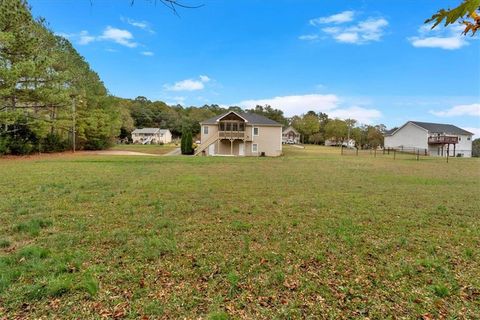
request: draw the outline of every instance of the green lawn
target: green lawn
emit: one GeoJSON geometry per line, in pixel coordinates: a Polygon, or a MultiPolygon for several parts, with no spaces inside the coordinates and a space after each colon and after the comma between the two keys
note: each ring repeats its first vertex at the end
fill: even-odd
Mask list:
{"type": "Polygon", "coordinates": [[[176,146],[173,144],[161,145],[154,144],[150,145],[130,144],[129,145],[123,144],[118,144],[113,147],[109,150],[126,151],[130,151],[146,153],[153,154],[165,154],[179,147],[180,146],[176,146]]]}
{"type": "Polygon", "coordinates": [[[480,316],[480,161],[476,159],[423,159],[362,156],[340,156],[335,148],[308,147],[304,150],[287,147],[283,158],[86,156],[16,161],[0,160],[0,318],[137,318],[286,319],[290,318],[335,319],[369,318],[374,319],[418,317],[472,319],[480,316]]]}

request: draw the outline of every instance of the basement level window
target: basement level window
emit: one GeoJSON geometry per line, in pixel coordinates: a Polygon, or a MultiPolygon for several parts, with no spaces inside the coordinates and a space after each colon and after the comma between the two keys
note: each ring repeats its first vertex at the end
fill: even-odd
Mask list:
{"type": "Polygon", "coordinates": [[[252,151],[253,153],[257,153],[258,151],[258,144],[252,144],[252,151]]]}

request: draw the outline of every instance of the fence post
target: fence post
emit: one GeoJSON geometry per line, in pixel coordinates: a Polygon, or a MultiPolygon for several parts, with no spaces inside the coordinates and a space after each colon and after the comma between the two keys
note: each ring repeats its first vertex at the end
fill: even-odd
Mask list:
{"type": "Polygon", "coordinates": [[[356,149],[356,156],[358,156],[359,152],[358,146],[356,149]]]}
{"type": "Polygon", "coordinates": [[[417,150],[417,161],[419,161],[419,150],[417,150]]]}
{"type": "Polygon", "coordinates": [[[374,152],[374,157],[376,157],[376,151],[377,151],[375,147],[374,152]]]}
{"type": "Polygon", "coordinates": [[[394,154],[394,161],[396,158],[396,149],[393,150],[394,154]]]}
{"type": "Polygon", "coordinates": [[[343,143],[341,146],[341,155],[343,155],[343,143]]]}

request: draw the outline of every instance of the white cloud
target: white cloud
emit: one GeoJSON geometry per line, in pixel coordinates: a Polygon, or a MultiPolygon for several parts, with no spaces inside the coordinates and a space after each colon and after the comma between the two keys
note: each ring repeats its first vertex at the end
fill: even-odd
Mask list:
{"type": "Polygon", "coordinates": [[[132,41],[134,37],[133,37],[132,33],[127,30],[120,29],[109,26],[108,25],[104,31],[103,31],[102,35],[98,37],[99,40],[110,41],[112,41],[118,44],[128,47],[133,48],[138,46],[138,44],[132,41]]]}
{"type": "Polygon", "coordinates": [[[345,109],[335,109],[328,113],[329,116],[333,118],[339,118],[344,120],[347,119],[356,119],[359,123],[368,124],[372,124],[374,120],[380,119],[382,115],[380,111],[375,109],[369,109],[357,106],[353,106],[345,109]]]}
{"type": "Polygon", "coordinates": [[[454,25],[447,27],[443,27],[439,26],[432,30],[430,25],[422,25],[418,30],[418,34],[419,35],[407,38],[410,43],[415,47],[420,48],[438,48],[446,50],[456,50],[468,45],[467,37],[460,35],[463,29],[462,25],[454,25]]]}
{"type": "Polygon", "coordinates": [[[120,17],[121,21],[126,23],[134,27],[139,28],[148,32],[152,33],[152,34],[156,32],[151,28],[151,27],[149,22],[142,20],[144,21],[138,21],[128,18],[120,17]]]}
{"type": "Polygon", "coordinates": [[[198,80],[196,79],[188,79],[180,81],[177,82],[172,85],[168,84],[164,85],[164,89],[168,91],[195,91],[204,89],[205,85],[205,83],[209,82],[211,80],[208,76],[204,75],[200,75],[198,80]]]}
{"type": "Polygon", "coordinates": [[[89,44],[90,43],[94,41],[95,41],[95,37],[90,35],[89,35],[88,31],[84,30],[83,30],[79,33],[79,37],[78,44],[83,45],[89,44]]]}
{"type": "Polygon", "coordinates": [[[346,33],[341,33],[334,36],[334,38],[340,42],[349,43],[357,43],[359,39],[359,37],[357,33],[353,33],[345,32],[346,33]]]}
{"type": "Polygon", "coordinates": [[[210,81],[211,80],[208,76],[204,75],[200,75],[199,77],[201,82],[205,83],[210,81]]]}
{"type": "Polygon", "coordinates": [[[269,105],[275,108],[282,110],[286,116],[290,116],[303,114],[311,110],[317,112],[322,112],[327,113],[330,117],[343,119],[352,118],[357,120],[361,123],[369,124],[382,117],[381,111],[374,109],[369,109],[357,106],[355,106],[344,108],[340,106],[340,98],[333,94],[308,94],[304,95],[277,96],[273,98],[245,100],[235,104],[243,108],[253,108],[257,105],[269,105]]]}
{"type": "Polygon", "coordinates": [[[459,49],[464,46],[469,44],[466,40],[462,38],[453,36],[455,37],[428,37],[424,38],[414,37],[409,38],[410,42],[414,47],[433,48],[439,48],[447,50],[454,50],[459,49]]]}
{"type": "Polygon", "coordinates": [[[480,103],[473,103],[475,104],[462,105],[458,105],[446,110],[438,111],[431,110],[430,113],[437,116],[442,117],[468,116],[480,117],[480,103]]]}
{"type": "Polygon", "coordinates": [[[319,36],[314,34],[311,34],[307,35],[303,35],[299,36],[299,39],[302,40],[311,41],[315,40],[319,38],[319,36]]]}
{"type": "Polygon", "coordinates": [[[154,53],[150,51],[142,51],[141,54],[145,56],[154,56],[154,53]]]}
{"type": "Polygon", "coordinates": [[[325,112],[336,108],[339,102],[339,99],[336,95],[330,94],[325,95],[321,94],[309,94],[305,95],[278,96],[273,98],[246,100],[236,104],[244,108],[253,108],[257,105],[271,105],[272,107],[281,109],[288,117],[296,114],[301,114],[309,111],[310,110],[314,110],[318,112],[325,112]]]}
{"type": "Polygon", "coordinates": [[[89,34],[89,32],[85,30],[83,30],[78,33],[57,33],[57,35],[58,35],[76,42],[77,44],[82,45],[86,45],[96,40],[96,37],[89,34]]]}
{"type": "Polygon", "coordinates": [[[314,19],[310,21],[310,25],[317,26],[324,23],[326,26],[320,29],[319,33],[300,36],[299,39],[309,41],[319,39],[322,34],[329,36],[337,42],[353,44],[365,44],[376,41],[380,41],[385,33],[385,29],[389,24],[385,18],[378,18],[370,17],[355,24],[346,25],[345,22],[350,22],[354,20],[354,11],[346,11],[340,14],[327,17],[314,19]]]}
{"type": "Polygon", "coordinates": [[[339,24],[348,22],[353,21],[353,16],[354,18],[355,12],[353,11],[343,11],[343,12],[329,16],[325,17],[321,17],[313,19],[310,20],[309,23],[314,26],[316,26],[320,24],[328,24],[330,23],[339,24]]]}

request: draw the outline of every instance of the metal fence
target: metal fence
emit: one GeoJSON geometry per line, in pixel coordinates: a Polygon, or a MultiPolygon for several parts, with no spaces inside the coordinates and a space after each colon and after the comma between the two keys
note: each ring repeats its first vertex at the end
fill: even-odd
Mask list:
{"type": "Polygon", "coordinates": [[[359,156],[378,157],[396,159],[406,159],[419,160],[429,156],[427,149],[418,148],[410,147],[392,148],[374,149],[367,149],[351,148],[341,147],[340,150],[341,154],[345,156],[359,156]]]}

